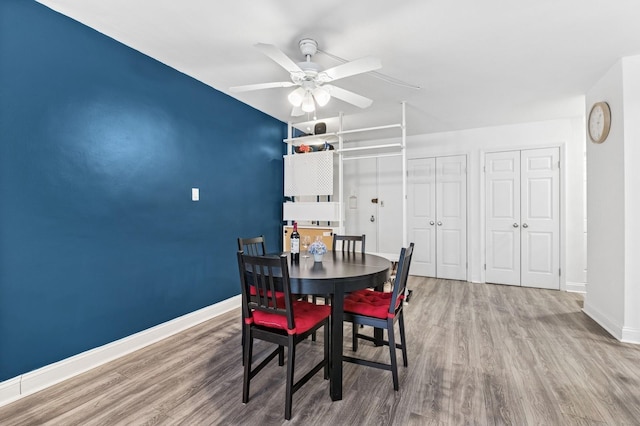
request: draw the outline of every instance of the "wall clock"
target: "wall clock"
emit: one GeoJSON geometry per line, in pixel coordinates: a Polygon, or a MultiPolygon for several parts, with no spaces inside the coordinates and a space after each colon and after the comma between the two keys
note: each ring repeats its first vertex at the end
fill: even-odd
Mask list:
{"type": "Polygon", "coordinates": [[[609,105],[605,102],[597,102],[592,106],[588,120],[588,131],[591,141],[595,143],[601,143],[605,141],[609,133],[611,124],[611,115],[609,105]]]}

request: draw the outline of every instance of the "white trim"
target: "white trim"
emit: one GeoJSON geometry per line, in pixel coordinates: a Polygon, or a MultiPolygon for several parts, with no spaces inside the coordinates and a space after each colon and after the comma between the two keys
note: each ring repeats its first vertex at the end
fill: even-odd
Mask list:
{"type": "Polygon", "coordinates": [[[241,306],[241,296],[238,295],[166,322],[126,337],[99,347],[89,350],[0,383],[0,407],[43,389],[99,366],[178,333],[241,306]]]}
{"type": "Polygon", "coordinates": [[[622,338],[620,339],[622,342],[636,344],[640,344],[640,329],[627,327],[623,327],[622,330],[622,338]]]}
{"type": "Polygon", "coordinates": [[[20,376],[19,376],[0,383],[0,406],[13,402],[21,398],[20,391],[20,376]]]}
{"type": "Polygon", "coordinates": [[[567,281],[564,289],[566,292],[570,292],[586,294],[586,283],[574,282],[569,282],[567,281]]]}
{"type": "Polygon", "coordinates": [[[622,337],[622,327],[602,313],[589,304],[587,299],[584,304],[583,310],[582,311],[591,318],[615,338],[620,341],[622,337]]]}

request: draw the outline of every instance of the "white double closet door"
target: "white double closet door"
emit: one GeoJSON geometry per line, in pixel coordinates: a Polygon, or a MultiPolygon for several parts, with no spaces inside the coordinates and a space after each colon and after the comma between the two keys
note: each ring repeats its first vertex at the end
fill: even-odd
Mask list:
{"type": "Polygon", "coordinates": [[[486,208],[486,244],[485,251],[486,263],[485,282],[552,289],[559,289],[560,280],[559,255],[560,246],[559,193],[560,188],[559,175],[559,148],[537,149],[491,153],[485,156],[486,208]]]}
{"type": "Polygon", "coordinates": [[[411,274],[449,279],[467,280],[467,212],[466,155],[416,159],[408,160],[408,174],[407,225],[409,241],[415,243],[411,269],[411,274]]]}

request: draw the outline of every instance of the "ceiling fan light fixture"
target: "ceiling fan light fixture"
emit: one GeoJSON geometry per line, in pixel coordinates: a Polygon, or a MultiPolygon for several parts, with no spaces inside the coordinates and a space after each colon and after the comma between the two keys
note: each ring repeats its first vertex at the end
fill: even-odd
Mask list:
{"type": "Polygon", "coordinates": [[[331,98],[331,96],[327,90],[321,87],[318,87],[313,90],[313,97],[320,107],[324,107],[329,101],[331,98]]]}
{"type": "Polygon", "coordinates": [[[301,109],[305,112],[311,112],[315,111],[315,103],[312,95],[310,91],[307,91],[304,96],[303,101],[302,99],[301,109]]]}
{"type": "Polygon", "coordinates": [[[299,87],[293,91],[288,95],[288,99],[291,104],[296,107],[300,107],[302,103],[305,96],[305,90],[301,87],[299,87]]]}

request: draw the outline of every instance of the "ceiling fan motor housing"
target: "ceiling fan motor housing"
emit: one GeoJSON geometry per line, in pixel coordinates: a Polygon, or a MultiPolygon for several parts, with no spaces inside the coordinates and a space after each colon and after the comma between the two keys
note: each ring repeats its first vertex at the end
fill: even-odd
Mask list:
{"type": "Polygon", "coordinates": [[[308,38],[306,38],[299,41],[299,46],[301,51],[304,56],[313,56],[317,51],[318,44],[315,40],[308,38]]]}

